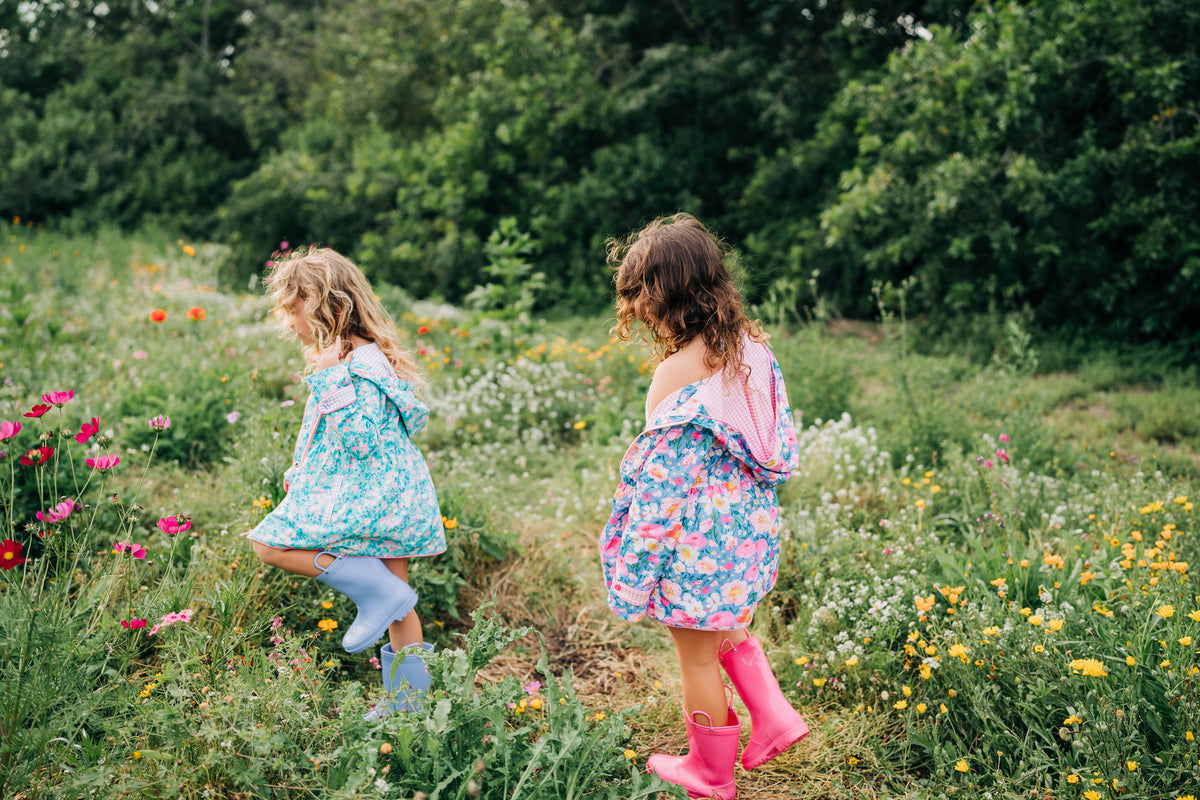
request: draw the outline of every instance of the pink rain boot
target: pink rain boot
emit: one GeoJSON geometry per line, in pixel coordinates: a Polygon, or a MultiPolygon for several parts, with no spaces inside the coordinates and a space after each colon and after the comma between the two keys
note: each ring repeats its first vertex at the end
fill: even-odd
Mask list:
{"type": "Polygon", "coordinates": [[[690,752],[683,756],[652,755],[646,764],[650,771],[667,781],[684,787],[691,798],[715,798],[719,800],[733,800],[736,795],[734,771],[739,745],[740,721],[731,707],[728,711],[729,724],[720,728],[712,726],[710,717],[706,712],[698,711],[691,715],[684,712],[690,752]],[[704,721],[692,717],[703,717],[704,721]]]}
{"type": "Polygon", "coordinates": [[[721,663],[749,712],[751,720],[751,734],[741,758],[743,768],[749,771],[771,760],[808,735],[810,731],[804,720],[785,698],[771,669],[759,640],[753,636],[736,646],[727,640],[722,644],[721,663]]]}

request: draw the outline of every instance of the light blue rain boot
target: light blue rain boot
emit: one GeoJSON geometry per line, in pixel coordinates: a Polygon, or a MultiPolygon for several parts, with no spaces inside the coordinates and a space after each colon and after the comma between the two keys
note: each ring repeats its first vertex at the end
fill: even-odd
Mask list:
{"type": "Polygon", "coordinates": [[[363,718],[369,721],[379,720],[393,713],[407,711],[419,712],[423,710],[425,700],[431,684],[431,678],[425,665],[423,654],[434,652],[434,646],[428,643],[405,645],[398,654],[393,651],[391,643],[380,649],[380,660],[386,697],[363,718]]]}
{"type": "Polygon", "coordinates": [[[356,618],[343,637],[342,644],[347,652],[354,653],[370,647],[382,637],[392,622],[406,617],[416,605],[417,596],[407,583],[390,571],[379,558],[361,557],[344,557],[328,551],[323,551],[314,557],[314,564],[321,572],[316,579],[345,595],[356,603],[358,610],[356,618]],[[333,555],[334,561],[324,568],[319,565],[320,555],[333,555]]]}

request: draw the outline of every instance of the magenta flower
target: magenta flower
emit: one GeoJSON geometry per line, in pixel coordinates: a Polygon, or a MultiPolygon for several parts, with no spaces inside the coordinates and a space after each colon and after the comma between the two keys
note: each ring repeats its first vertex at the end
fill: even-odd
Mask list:
{"type": "Polygon", "coordinates": [[[146,550],[139,543],[121,542],[116,542],[114,545],[114,553],[119,554],[128,553],[133,557],[140,560],[146,558],[146,550]]]}
{"type": "Polygon", "coordinates": [[[185,609],[178,612],[172,612],[165,614],[155,626],[151,630],[148,635],[153,636],[162,628],[181,622],[185,623],[189,622],[194,612],[190,609],[185,609]]]}
{"type": "Polygon", "coordinates": [[[143,360],[149,357],[146,351],[138,349],[132,353],[132,357],[137,360],[143,360]]]}
{"type": "Polygon", "coordinates": [[[1000,434],[999,438],[999,442],[1006,443],[1010,441],[1010,437],[1006,434],[1000,434]]]}
{"type": "Polygon", "coordinates": [[[86,459],[86,465],[100,471],[106,471],[114,467],[121,462],[119,456],[112,454],[86,459]]]}
{"type": "Polygon", "coordinates": [[[289,249],[289,242],[285,240],[286,241],[281,241],[279,246],[281,251],[285,251],[289,249]]]}
{"type": "Polygon", "coordinates": [[[140,629],[145,627],[147,623],[147,619],[137,618],[133,618],[133,619],[121,621],[121,626],[131,630],[140,629]]]}
{"type": "Polygon", "coordinates": [[[48,462],[54,453],[53,448],[42,446],[27,451],[20,459],[20,464],[28,466],[40,466],[48,462]]]}
{"type": "Polygon", "coordinates": [[[373,666],[374,669],[379,670],[381,669],[381,664],[377,656],[373,656],[369,659],[369,663],[373,666]]]}
{"type": "Polygon", "coordinates": [[[993,465],[993,462],[989,459],[990,460],[985,460],[984,459],[983,464],[985,468],[991,469],[993,465]]]}
{"type": "Polygon", "coordinates": [[[74,390],[54,392],[41,395],[42,400],[46,403],[54,405],[60,408],[72,399],[74,394],[74,390]]]}
{"type": "Polygon", "coordinates": [[[82,444],[86,442],[99,431],[99,418],[93,417],[90,423],[82,423],[80,432],[75,438],[78,443],[82,444]]]}
{"type": "Polygon", "coordinates": [[[166,516],[162,517],[158,520],[157,525],[160,529],[169,535],[175,535],[186,531],[190,529],[192,524],[189,517],[185,515],[179,515],[177,516],[166,516]]]}
{"type": "Polygon", "coordinates": [[[6,441],[15,437],[20,431],[22,427],[19,422],[0,421],[0,441],[6,441]]]}
{"type": "Polygon", "coordinates": [[[996,451],[996,456],[1002,461],[1007,463],[1011,460],[1005,449],[1001,448],[996,451]]]}
{"type": "Polygon", "coordinates": [[[540,681],[535,680],[523,686],[523,688],[526,693],[531,696],[537,693],[540,689],[542,685],[540,681]]]}
{"type": "Polygon", "coordinates": [[[160,414],[149,420],[149,425],[152,429],[160,431],[165,431],[169,429],[171,425],[171,422],[170,418],[160,414]]]}
{"type": "Polygon", "coordinates": [[[80,508],[79,504],[70,499],[66,499],[47,511],[37,511],[36,518],[48,524],[54,524],[62,521],[69,517],[71,513],[80,508]]]}
{"type": "Polygon", "coordinates": [[[50,410],[51,406],[47,404],[37,404],[32,407],[31,411],[23,413],[23,416],[30,418],[38,418],[42,416],[50,410]]]}
{"type": "Polygon", "coordinates": [[[232,411],[225,416],[229,424],[233,424],[236,423],[240,416],[240,413],[237,411],[232,411]]]}

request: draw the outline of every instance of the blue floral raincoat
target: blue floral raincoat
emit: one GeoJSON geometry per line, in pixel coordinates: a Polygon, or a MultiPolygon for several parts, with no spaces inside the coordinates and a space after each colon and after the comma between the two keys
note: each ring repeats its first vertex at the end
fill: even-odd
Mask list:
{"type": "Polygon", "coordinates": [[[289,489],[283,501],[247,536],[272,547],[329,550],[346,556],[413,557],[439,554],[447,547],[436,493],[425,460],[410,437],[425,428],[429,410],[415,398],[407,382],[398,378],[383,352],[373,343],[353,349],[350,360],[307,376],[310,391],[290,468],[284,475],[289,489]]]}

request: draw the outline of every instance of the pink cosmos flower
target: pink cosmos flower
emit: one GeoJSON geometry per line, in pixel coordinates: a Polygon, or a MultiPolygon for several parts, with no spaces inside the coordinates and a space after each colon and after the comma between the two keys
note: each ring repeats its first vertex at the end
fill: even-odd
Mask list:
{"type": "Polygon", "coordinates": [[[18,422],[0,421],[0,441],[6,441],[15,437],[22,429],[22,425],[18,422]]]}
{"type": "Polygon", "coordinates": [[[1006,434],[1000,434],[999,438],[999,442],[1006,443],[1010,441],[1010,437],[1006,434]]]}
{"type": "Polygon", "coordinates": [[[28,450],[20,459],[20,464],[28,466],[40,466],[48,462],[54,453],[54,449],[49,447],[42,446],[28,450]]]}
{"type": "Polygon", "coordinates": [[[60,408],[72,399],[74,394],[73,390],[54,392],[41,395],[42,400],[47,403],[60,407],[60,408]]]}
{"type": "Polygon", "coordinates": [[[166,516],[162,517],[158,520],[157,525],[160,529],[169,535],[175,535],[186,531],[191,528],[191,522],[189,517],[185,515],[179,515],[177,516],[166,516]]]}
{"type": "Polygon", "coordinates": [[[169,429],[171,425],[171,422],[170,418],[160,414],[149,420],[148,424],[152,429],[160,431],[165,431],[169,429]]]}
{"type": "Polygon", "coordinates": [[[50,410],[51,406],[47,404],[37,404],[32,407],[31,411],[23,413],[23,416],[30,418],[38,418],[42,416],[50,410]]]}
{"type": "Polygon", "coordinates": [[[112,454],[86,459],[86,465],[100,471],[106,471],[116,466],[120,461],[119,456],[112,454]]]}
{"type": "Polygon", "coordinates": [[[143,360],[149,357],[146,351],[140,349],[133,352],[132,357],[137,360],[143,360]]]}
{"type": "Polygon", "coordinates": [[[121,626],[131,630],[141,629],[145,627],[147,623],[147,619],[137,618],[121,621],[121,626]]]}
{"type": "Polygon", "coordinates": [[[82,423],[80,432],[75,438],[77,442],[81,444],[85,443],[94,435],[99,432],[99,421],[97,417],[93,417],[90,423],[82,423]]]}
{"type": "Polygon", "coordinates": [[[374,669],[379,670],[381,669],[381,664],[378,657],[373,656],[369,659],[369,663],[373,666],[374,669]]]}
{"type": "Polygon", "coordinates": [[[189,622],[194,612],[190,609],[185,609],[178,612],[172,612],[165,614],[155,626],[150,631],[148,635],[153,636],[162,628],[181,622],[185,623],[189,622]]]}
{"type": "Polygon", "coordinates": [[[146,550],[139,543],[121,542],[116,542],[114,545],[114,553],[119,554],[128,553],[133,557],[140,560],[146,558],[146,550]]]}
{"type": "Polygon", "coordinates": [[[1000,460],[1007,463],[1011,460],[1005,449],[1001,448],[1002,449],[997,450],[996,455],[1000,460]]]}
{"type": "Polygon", "coordinates": [[[994,463],[990,460],[984,460],[982,465],[986,468],[991,469],[994,463]]]}
{"type": "Polygon", "coordinates": [[[233,424],[236,423],[240,416],[240,413],[237,411],[232,411],[225,416],[229,424],[233,424]]]}
{"type": "Polygon", "coordinates": [[[62,521],[69,517],[71,513],[80,508],[79,504],[70,499],[66,499],[47,511],[37,511],[36,518],[48,524],[54,524],[62,521]]]}
{"type": "Polygon", "coordinates": [[[523,686],[524,691],[531,696],[537,693],[540,689],[542,685],[540,681],[535,680],[523,686]]]}

